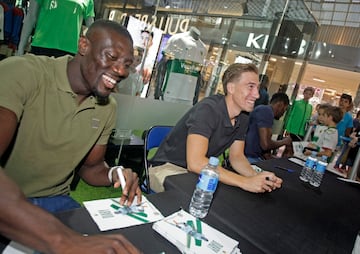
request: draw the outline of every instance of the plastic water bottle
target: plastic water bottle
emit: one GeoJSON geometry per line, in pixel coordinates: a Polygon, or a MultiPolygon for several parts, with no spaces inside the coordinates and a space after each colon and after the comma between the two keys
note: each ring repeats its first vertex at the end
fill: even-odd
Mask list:
{"type": "Polygon", "coordinates": [[[307,157],[305,164],[300,173],[300,177],[299,177],[303,182],[307,182],[311,179],[312,175],[317,163],[317,159],[316,156],[317,152],[315,151],[313,151],[311,155],[307,157]]]}
{"type": "Polygon", "coordinates": [[[209,162],[201,171],[196,187],[193,193],[189,208],[189,212],[195,217],[200,218],[204,218],[207,214],[211,203],[213,198],[213,195],[217,187],[219,177],[219,173],[217,167],[219,163],[219,159],[215,157],[210,157],[209,162]]]}
{"type": "Polygon", "coordinates": [[[327,156],[323,155],[321,159],[317,162],[316,167],[316,168],[314,171],[313,175],[310,180],[310,184],[315,187],[319,187],[322,181],[322,179],[328,164],[327,161],[327,156]]]}

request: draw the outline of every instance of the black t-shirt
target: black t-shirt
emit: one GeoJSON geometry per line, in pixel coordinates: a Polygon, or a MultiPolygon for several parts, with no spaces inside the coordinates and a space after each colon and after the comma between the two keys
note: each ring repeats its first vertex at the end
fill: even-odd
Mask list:
{"type": "Polygon", "coordinates": [[[183,116],[172,130],[166,139],[162,143],[151,161],[155,164],[162,164],[166,162],[169,162],[185,168],[187,167],[186,158],[186,139],[189,134],[198,134],[205,137],[210,141],[206,157],[221,155],[236,140],[245,140],[245,137],[248,125],[249,118],[248,113],[242,113],[237,116],[235,126],[232,126],[227,109],[224,95],[214,95],[204,99],[195,105],[183,116]]]}

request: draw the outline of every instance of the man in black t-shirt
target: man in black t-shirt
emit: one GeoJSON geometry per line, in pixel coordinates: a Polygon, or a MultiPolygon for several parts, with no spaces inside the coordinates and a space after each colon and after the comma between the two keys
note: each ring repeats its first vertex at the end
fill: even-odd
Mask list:
{"type": "Polygon", "coordinates": [[[205,98],[188,111],[176,125],[160,146],[152,160],[154,164],[160,165],[169,162],[199,174],[201,170],[207,163],[210,156],[220,156],[228,147],[230,152],[229,157],[232,167],[236,172],[229,171],[222,167],[218,166],[220,177],[220,181],[226,184],[239,187],[250,192],[269,192],[281,186],[282,180],[276,176],[271,172],[266,172],[258,173],[252,168],[244,154],[245,135],[248,127],[248,112],[253,110],[255,101],[259,96],[259,91],[258,71],[255,65],[251,64],[240,64],[236,63],[229,66],[224,73],[222,80],[225,95],[216,95],[205,98]]]}

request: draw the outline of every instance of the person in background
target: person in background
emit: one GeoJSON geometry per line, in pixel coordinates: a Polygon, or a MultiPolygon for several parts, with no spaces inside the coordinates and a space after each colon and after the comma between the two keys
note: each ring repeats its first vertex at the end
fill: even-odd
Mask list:
{"type": "MultiPolygon", "coordinates": [[[[205,98],[191,108],[180,120],[161,144],[152,160],[152,164],[159,165],[169,162],[176,165],[187,169],[192,172],[199,174],[201,170],[208,162],[210,156],[219,156],[229,147],[229,158],[232,166],[235,172],[230,171],[218,165],[219,175],[219,180],[226,184],[238,187],[251,192],[269,192],[281,187],[282,180],[273,173],[265,171],[258,173],[253,169],[244,154],[245,138],[248,125],[248,112],[253,111],[255,100],[259,97],[258,88],[259,84],[258,77],[258,71],[255,65],[235,63],[229,66],[223,75],[222,82],[225,95],[214,95],[205,98]]],[[[156,166],[150,170],[150,174],[156,173],[156,166]]]]}
{"type": "Polygon", "coordinates": [[[329,106],[324,109],[324,115],[321,116],[321,121],[326,127],[319,135],[317,141],[309,143],[304,149],[304,155],[310,155],[312,151],[317,151],[317,156],[320,157],[324,155],[328,157],[328,161],[330,161],[333,154],[336,148],[337,144],[338,133],[337,132],[336,125],[342,118],[342,112],[340,108],[335,106],[329,106]]]}
{"type": "Polygon", "coordinates": [[[259,97],[255,102],[255,107],[259,105],[268,105],[269,103],[269,96],[268,91],[269,79],[267,75],[265,74],[260,74],[259,76],[260,86],[259,93],[259,97]]]}
{"type": "Polygon", "coordinates": [[[313,97],[315,90],[313,87],[306,87],[303,92],[304,98],[298,101],[294,101],[291,107],[289,116],[287,120],[285,129],[290,135],[293,141],[302,141],[304,137],[305,133],[306,124],[310,119],[312,112],[312,105],[308,101],[313,97]]]}
{"type": "MultiPolygon", "coordinates": [[[[43,56],[27,55],[10,57],[0,62],[0,75],[2,79],[0,86],[0,160],[3,166],[0,176],[0,232],[5,236],[45,253],[138,253],[134,247],[121,236],[93,237],[85,237],[71,231],[46,212],[36,207],[32,203],[51,212],[59,212],[80,206],[68,195],[75,168],[80,168],[78,173],[86,183],[96,186],[120,186],[119,177],[116,170],[110,169],[104,160],[107,142],[115,124],[116,110],[116,102],[110,95],[117,82],[127,77],[129,68],[133,61],[133,45],[131,37],[126,28],[115,22],[107,20],[98,20],[91,25],[85,36],[80,37],[78,45],[78,55],[55,58],[43,56]]],[[[132,203],[136,194],[141,203],[141,193],[138,183],[138,176],[130,169],[121,170],[127,182],[119,203],[132,203]]]]}
{"type": "Polygon", "coordinates": [[[141,64],[137,66],[137,70],[140,74],[142,76],[143,84],[145,84],[149,83],[152,73],[153,66],[154,64],[154,60],[152,60],[151,54],[154,54],[154,50],[150,50],[153,48],[151,48],[153,44],[154,33],[149,30],[146,28],[142,30],[141,31],[141,46],[143,49],[143,56],[141,64]]]}
{"type": "Polygon", "coordinates": [[[338,132],[339,136],[338,145],[341,145],[340,135],[341,136],[349,137],[352,132],[353,128],[353,121],[352,116],[349,110],[351,108],[352,102],[352,96],[347,94],[342,94],[339,101],[339,106],[343,113],[343,117],[342,119],[337,125],[338,132]]]}
{"type": "MultiPolygon", "coordinates": [[[[347,146],[348,146],[348,151],[346,160],[344,160],[344,164],[340,165],[339,166],[338,168],[340,172],[347,174],[348,174],[351,169],[352,168],[359,149],[360,125],[351,133],[350,137],[351,139],[347,146]]],[[[360,174],[360,172],[357,168],[358,178],[360,174]]]]}
{"type": "Polygon", "coordinates": [[[356,116],[353,120],[353,128],[354,130],[358,129],[359,126],[360,128],[360,110],[359,110],[356,115],[356,116]]]}
{"type": "Polygon", "coordinates": [[[349,137],[350,135],[353,131],[353,119],[351,113],[348,111],[352,109],[352,96],[348,94],[343,93],[340,97],[339,104],[339,106],[343,113],[343,116],[340,122],[338,123],[336,127],[338,131],[338,139],[337,148],[340,152],[341,151],[339,156],[334,166],[335,168],[339,168],[341,169],[345,165],[350,147],[348,147],[347,143],[344,143],[341,138],[342,137],[349,137]]]}
{"type": "Polygon", "coordinates": [[[245,154],[250,163],[254,163],[262,160],[271,158],[271,150],[278,148],[284,145],[290,145],[292,141],[290,137],[286,137],[281,140],[272,140],[272,128],[274,119],[279,120],[283,115],[287,108],[289,104],[289,100],[288,96],[284,93],[275,93],[272,97],[270,101],[270,105],[260,105],[253,110],[250,114],[249,127],[246,135],[245,144],[245,154]]]}
{"type": "Polygon", "coordinates": [[[320,135],[328,128],[324,123],[325,111],[326,113],[327,108],[332,107],[330,106],[332,105],[324,103],[326,104],[318,104],[317,107],[317,116],[316,123],[313,135],[311,139],[311,141],[316,142],[319,138],[320,135]]]}
{"type": "Polygon", "coordinates": [[[315,112],[312,115],[310,120],[308,124],[308,128],[303,140],[304,141],[308,141],[312,139],[314,135],[314,132],[316,128],[319,123],[318,118],[318,112],[319,106],[322,104],[316,104],[315,108],[315,112]]]}
{"type": "Polygon", "coordinates": [[[140,96],[146,81],[138,72],[136,68],[139,64],[140,66],[143,56],[143,49],[135,46],[134,51],[134,61],[132,65],[130,66],[129,71],[129,75],[126,79],[122,80],[117,84],[116,91],[122,94],[125,94],[135,96],[140,96]]]}
{"type": "Polygon", "coordinates": [[[321,104],[316,104],[315,109],[315,111],[312,115],[310,121],[310,125],[315,126],[315,128],[318,123],[319,125],[318,118],[318,111],[321,104]]]}
{"type": "Polygon", "coordinates": [[[93,0],[63,0],[59,1],[49,0],[30,0],[29,9],[27,14],[24,19],[18,48],[17,55],[23,55],[24,53],[33,29],[36,28],[32,38],[30,54],[31,53],[38,55],[44,55],[57,57],[69,54],[73,55],[77,53],[77,43],[82,31],[82,25],[84,21],[88,28],[94,21],[94,4],[93,0]]]}

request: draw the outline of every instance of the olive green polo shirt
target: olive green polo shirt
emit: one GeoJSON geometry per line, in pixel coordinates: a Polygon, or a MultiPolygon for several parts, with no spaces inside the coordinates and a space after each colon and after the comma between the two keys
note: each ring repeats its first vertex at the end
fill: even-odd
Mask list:
{"type": "Polygon", "coordinates": [[[0,62],[0,105],[13,111],[17,115],[19,126],[15,144],[8,160],[5,165],[5,171],[20,187],[28,197],[50,196],[68,193],[70,183],[73,177],[73,171],[95,144],[105,145],[115,125],[116,109],[116,103],[112,96],[108,105],[99,105],[94,97],[90,96],[78,106],[76,95],[71,89],[66,72],[67,62],[72,58],[69,56],[52,58],[29,55],[19,57],[10,57],[0,62]]]}

